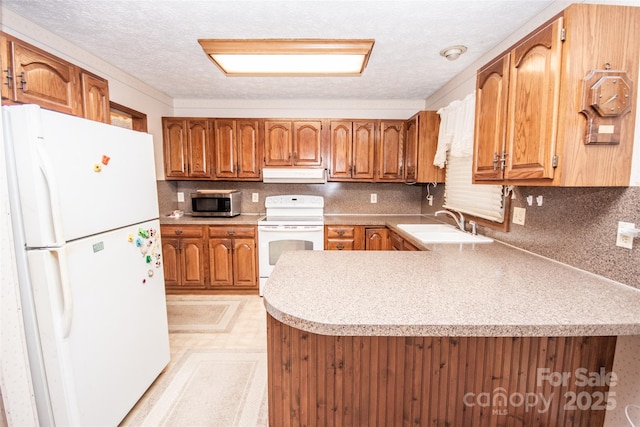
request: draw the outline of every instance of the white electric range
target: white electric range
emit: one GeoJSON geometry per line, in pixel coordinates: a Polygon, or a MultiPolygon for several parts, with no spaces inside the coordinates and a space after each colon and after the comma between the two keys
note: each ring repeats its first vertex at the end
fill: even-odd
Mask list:
{"type": "Polygon", "coordinates": [[[266,217],[258,222],[259,257],[260,295],[263,295],[264,286],[282,252],[296,250],[324,250],[324,200],[323,196],[297,195],[283,195],[281,196],[270,196],[265,199],[266,217]]]}

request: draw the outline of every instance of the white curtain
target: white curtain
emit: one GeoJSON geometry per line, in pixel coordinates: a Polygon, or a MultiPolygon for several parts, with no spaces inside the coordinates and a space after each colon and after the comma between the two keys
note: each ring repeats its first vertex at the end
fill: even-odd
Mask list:
{"type": "Polygon", "coordinates": [[[472,166],[474,135],[475,103],[475,94],[471,93],[462,100],[457,100],[437,111],[441,118],[439,133],[438,145],[433,164],[442,168],[446,165],[445,178],[445,199],[443,207],[500,223],[504,222],[504,212],[503,189],[501,185],[472,185],[472,166]]]}

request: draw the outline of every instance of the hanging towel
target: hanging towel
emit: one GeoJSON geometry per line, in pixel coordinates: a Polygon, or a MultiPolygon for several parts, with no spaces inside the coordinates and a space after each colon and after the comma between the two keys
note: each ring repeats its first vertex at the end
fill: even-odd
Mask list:
{"type": "Polygon", "coordinates": [[[445,168],[447,152],[452,156],[457,157],[464,157],[473,155],[474,126],[475,116],[475,93],[471,93],[465,97],[462,101],[458,100],[452,102],[447,106],[437,111],[441,118],[438,140],[438,144],[434,160],[434,165],[445,168]]]}

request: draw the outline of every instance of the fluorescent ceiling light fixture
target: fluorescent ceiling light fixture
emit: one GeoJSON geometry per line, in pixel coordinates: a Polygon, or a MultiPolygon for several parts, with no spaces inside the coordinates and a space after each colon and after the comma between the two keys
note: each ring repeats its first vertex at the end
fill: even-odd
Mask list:
{"type": "Polygon", "coordinates": [[[228,76],[312,76],[361,75],[367,64],[375,41],[370,39],[362,40],[284,39],[199,39],[198,41],[209,58],[228,76]]]}

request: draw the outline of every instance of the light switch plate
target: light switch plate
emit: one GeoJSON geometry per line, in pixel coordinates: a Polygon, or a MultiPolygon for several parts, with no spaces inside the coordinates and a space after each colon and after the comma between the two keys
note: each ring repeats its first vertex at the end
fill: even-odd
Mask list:
{"type": "Polygon", "coordinates": [[[512,219],[512,223],[516,224],[523,225],[525,224],[525,220],[526,208],[514,207],[512,219]]]}
{"type": "Polygon", "coordinates": [[[259,200],[259,193],[252,193],[252,202],[258,202],[259,200]]]}
{"type": "Polygon", "coordinates": [[[185,201],[184,197],[184,193],[182,192],[177,192],[177,201],[179,202],[183,202],[185,201]]]}
{"type": "Polygon", "coordinates": [[[371,193],[370,198],[370,202],[373,203],[377,203],[377,194],[375,193],[371,193]]]}

